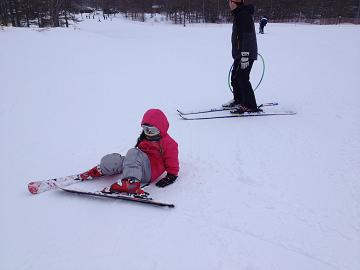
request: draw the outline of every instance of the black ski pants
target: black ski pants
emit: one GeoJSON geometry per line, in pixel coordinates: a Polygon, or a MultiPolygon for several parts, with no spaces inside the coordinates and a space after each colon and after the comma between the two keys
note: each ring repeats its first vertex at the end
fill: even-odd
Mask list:
{"type": "Polygon", "coordinates": [[[257,110],[257,105],[253,89],[250,82],[250,74],[254,61],[255,60],[250,60],[249,66],[245,69],[240,69],[240,59],[235,59],[234,62],[231,77],[231,84],[233,89],[233,93],[235,102],[240,104],[251,110],[257,110]]]}
{"type": "Polygon", "coordinates": [[[260,25],[259,29],[259,33],[264,34],[264,26],[260,25]]]}

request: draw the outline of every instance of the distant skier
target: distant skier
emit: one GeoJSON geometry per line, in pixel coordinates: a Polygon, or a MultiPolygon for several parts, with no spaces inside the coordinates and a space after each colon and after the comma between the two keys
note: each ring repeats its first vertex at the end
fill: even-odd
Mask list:
{"type": "Polygon", "coordinates": [[[164,113],[158,109],[150,109],[144,115],[141,124],[143,130],[137,141],[135,148],[128,150],[126,156],[116,153],[105,155],[101,160],[100,164],[89,170],[79,175],[81,180],[87,180],[106,175],[122,174],[122,179],[104,189],[103,192],[108,193],[126,193],[135,194],[139,196],[146,196],[146,192],[142,189],[142,185],[146,185],[155,181],[165,172],[168,174],[155,184],[162,188],[175,182],[179,171],[178,150],[178,145],[174,139],[167,133],[169,127],[169,123],[164,113]]]}
{"type": "Polygon", "coordinates": [[[259,32],[260,34],[264,34],[264,28],[268,22],[268,18],[264,16],[262,17],[261,18],[259,24],[260,25],[259,28],[259,32]]]}
{"type": "Polygon", "coordinates": [[[255,112],[259,111],[256,102],[255,96],[249,78],[253,63],[257,58],[257,44],[255,28],[253,17],[254,11],[254,5],[245,5],[245,0],[229,0],[229,6],[234,17],[232,32],[232,56],[234,60],[231,78],[231,83],[233,90],[234,99],[221,106],[226,107],[234,108],[234,113],[255,112]]]}

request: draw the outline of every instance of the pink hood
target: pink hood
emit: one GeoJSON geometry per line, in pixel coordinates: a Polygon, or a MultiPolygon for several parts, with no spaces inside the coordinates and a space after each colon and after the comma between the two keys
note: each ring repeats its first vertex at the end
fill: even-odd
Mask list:
{"type": "Polygon", "coordinates": [[[165,115],[161,110],[157,109],[148,109],[150,110],[146,111],[143,117],[141,124],[148,124],[154,126],[160,130],[160,133],[163,138],[166,135],[169,128],[169,123],[166,116],[165,115]]]}
{"type": "Polygon", "coordinates": [[[178,149],[178,145],[174,139],[167,133],[169,128],[169,123],[166,116],[161,110],[157,109],[149,109],[144,115],[141,124],[146,124],[151,125],[157,127],[160,131],[161,138],[160,141],[152,141],[144,140],[139,143],[138,148],[148,155],[151,167],[151,181],[155,180],[165,172],[170,173],[168,174],[178,175],[179,170],[178,149]]]}

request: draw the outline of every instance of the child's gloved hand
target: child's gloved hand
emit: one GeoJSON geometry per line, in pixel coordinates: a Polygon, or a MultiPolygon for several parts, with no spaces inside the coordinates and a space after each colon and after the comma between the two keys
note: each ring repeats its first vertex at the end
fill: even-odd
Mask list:
{"type": "Polygon", "coordinates": [[[161,187],[162,188],[167,186],[173,183],[174,183],[177,178],[177,176],[176,175],[168,174],[167,175],[167,176],[158,181],[156,184],[157,187],[161,187]]]}
{"type": "Polygon", "coordinates": [[[240,64],[241,69],[246,69],[249,65],[250,64],[249,61],[249,52],[241,52],[241,56],[242,56],[240,60],[241,63],[240,64]]]}

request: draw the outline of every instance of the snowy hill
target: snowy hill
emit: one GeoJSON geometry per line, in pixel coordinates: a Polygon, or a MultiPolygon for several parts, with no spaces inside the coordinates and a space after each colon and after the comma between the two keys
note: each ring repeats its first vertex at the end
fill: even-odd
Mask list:
{"type": "MultiPolygon", "coordinates": [[[[90,20],[79,24],[78,29],[51,29],[47,31],[7,28],[0,32],[0,96],[0,161],[3,167],[0,179],[0,211],[1,215],[0,268],[10,270],[104,269],[213,270],[305,270],[355,270],[360,269],[360,120],[359,97],[360,27],[347,25],[337,26],[320,26],[285,24],[269,24],[264,35],[258,36],[259,51],[265,58],[266,68],[264,81],[256,92],[258,103],[277,101],[280,108],[296,110],[298,115],[198,121],[181,121],[176,113],[177,108],[186,110],[213,107],[232,99],[227,84],[227,74],[232,63],[230,43],[231,25],[193,25],[185,27],[165,24],[145,24],[119,20],[97,22],[90,20]],[[169,132],[179,143],[181,170],[178,182],[164,189],[149,187],[155,198],[176,204],[176,209],[163,209],[124,202],[82,197],[55,190],[34,196],[27,192],[27,182],[82,172],[97,164],[103,155],[113,152],[125,153],[134,144],[139,133],[142,114],[149,108],[161,108],[167,115],[171,124],[169,132]]],[[[81,189],[96,190],[112,183],[114,179],[78,184],[81,189]]],[[[252,73],[253,85],[259,81],[262,65],[258,60],[252,73]]]]}

